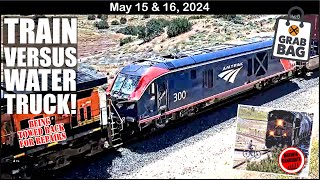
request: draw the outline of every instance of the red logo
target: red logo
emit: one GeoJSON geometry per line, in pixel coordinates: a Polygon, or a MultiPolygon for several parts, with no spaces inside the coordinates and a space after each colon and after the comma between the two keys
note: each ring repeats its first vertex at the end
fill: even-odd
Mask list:
{"type": "Polygon", "coordinates": [[[305,157],[303,153],[300,149],[294,147],[290,147],[285,149],[283,149],[278,158],[278,161],[279,165],[283,171],[289,174],[294,174],[300,172],[303,168],[306,162],[305,157]]]}

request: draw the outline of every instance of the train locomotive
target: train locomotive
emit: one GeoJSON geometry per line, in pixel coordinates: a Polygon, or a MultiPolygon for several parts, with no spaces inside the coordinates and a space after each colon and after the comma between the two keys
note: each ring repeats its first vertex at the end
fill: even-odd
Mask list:
{"type": "Polygon", "coordinates": [[[272,50],[273,37],[259,37],[240,42],[233,44],[222,44],[212,47],[189,51],[158,57],[139,60],[122,68],[111,85],[107,88],[107,110],[108,118],[102,123],[110,129],[108,142],[110,146],[121,144],[122,136],[125,138],[127,134],[131,135],[149,127],[154,128],[163,128],[170,122],[197,113],[200,109],[204,108],[224,99],[231,98],[237,95],[253,89],[261,89],[298,75],[303,74],[310,70],[313,70],[319,67],[319,36],[317,23],[318,19],[318,15],[306,15],[306,18],[314,25],[312,30],[310,60],[307,62],[298,62],[277,58],[272,56],[272,50]]]}
{"type": "Polygon", "coordinates": [[[271,148],[273,146],[297,146],[305,140],[310,138],[312,130],[312,121],[309,115],[305,113],[285,111],[283,110],[273,110],[268,113],[268,120],[265,144],[267,148],[271,148]]]}
{"type": "MultiPolygon", "coordinates": [[[[100,120],[102,116],[101,111],[101,98],[97,88],[107,83],[107,78],[93,76],[80,70],[77,74],[77,115],[43,114],[6,114],[7,103],[2,97],[7,93],[15,93],[17,92],[6,91],[5,84],[1,82],[1,177],[6,179],[9,178],[30,178],[35,171],[41,171],[44,169],[50,169],[55,170],[66,166],[71,163],[72,159],[81,156],[90,156],[99,152],[103,151],[104,140],[101,132],[100,120]],[[20,148],[17,132],[29,129],[28,120],[39,120],[42,118],[50,118],[51,126],[62,124],[66,134],[66,140],[46,143],[42,145],[28,146],[20,148]]],[[[57,137],[50,136],[52,139],[57,137]]],[[[31,91],[26,94],[32,94],[31,91]]]]}
{"type": "MultiPolygon", "coordinates": [[[[1,103],[1,177],[5,175],[25,178],[36,169],[58,169],[67,165],[75,158],[82,156],[90,156],[109,148],[114,148],[121,145],[125,140],[134,134],[148,130],[163,128],[173,121],[196,114],[202,109],[224,100],[229,99],[253,89],[261,89],[299,75],[305,74],[308,70],[319,67],[318,38],[313,39],[311,46],[312,50],[312,64],[292,61],[277,58],[272,56],[273,37],[258,37],[235,43],[223,44],[191,51],[184,51],[179,53],[139,60],[123,67],[116,76],[114,81],[108,86],[104,95],[98,92],[97,87],[107,83],[107,79],[82,74],[78,74],[79,80],[77,86],[77,116],[63,115],[30,114],[22,115],[9,115],[5,113],[6,105],[1,103]],[[26,122],[31,119],[36,119],[42,117],[50,117],[52,123],[64,123],[66,134],[68,138],[64,141],[26,148],[18,148],[17,131],[27,128],[26,122]]],[[[15,93],[13,92],[5,92],[5,87],[1,86],[1,93],[15,93]]]]}
{"type": "MultiPolygon", "coordinates": [[[[306,63],[291,61],[272,56],[272,48],[273,38],[269,37],[258,37],[236,44],[227,44],[217,45],[213,47],[201,49],[194,51],[187,51],[172,55],[140,60],[133,63],[122,68],[111,85],[107,88],[108,114],[108,122],[104,124],[113,124],[112,129],[116,129],[117,132],[112,131],[110,144],[118,144],[111,139],[121,140],[121,134],[132,134],[148,127],[157,128],[163,128],[171,121],[195,114],[201,109],[220,101],[237,95],[253,89],[263,89],[263,88],[287,79],[296,75],[307,73],[306,63]]],[[[311,57],[320,58],[318,53],[311,57]]]]}

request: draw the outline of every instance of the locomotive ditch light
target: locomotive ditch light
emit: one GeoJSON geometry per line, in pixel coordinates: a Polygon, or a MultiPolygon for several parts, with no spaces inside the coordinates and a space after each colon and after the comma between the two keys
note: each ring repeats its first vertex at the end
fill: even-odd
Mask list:
{"type": "Polygon", "coordinates": [[[286,137],[287,135],[287,133],[284,133],[283,136],[286,137]]]}
{"type": "Polygon", "coordinates": [[[274,136],[274,131],[270,131],[269,134],[269,136],[274,136]]]}
{"type": "Polygon", "coordinates": [[[276,125],[279,127],[283,127],[283,123],[284,123],[282,119],[279,119],[276,121],[276,125]]]}

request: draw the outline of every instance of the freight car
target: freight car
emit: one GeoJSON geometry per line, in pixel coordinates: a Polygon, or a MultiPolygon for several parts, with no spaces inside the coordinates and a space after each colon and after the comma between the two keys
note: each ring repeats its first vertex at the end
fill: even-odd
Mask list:
{"type": "Polygon", "coordinates": [[[101,116],[100,97],[97,87],[107,83],[107,78],[98,78],[80,71],[77,74],[77,115],[39,114],[6,114],[6,102],[3,98],[4,93],[17,93],[15,92],[6,92],[5,84],[1,84],[1,169],[1,177],[6,178],[17,177],[26,178],[30,177],[33,172],[44,168],[51,169],[57,169],[68,165],[72,159],[78,156],[89,156],[94,154],[103,150],[104,139],[102,137],[100,123],[101,116]],[[17,136],[17,131],[29,129],[28,120],[38,120],[49,117],[52,125],[63,123],[63,127],[65,131],[66,140],[61,141],[57,141],[42,145],[38,145],[20,148],[17,136]]]}
{"type": "Polygon", "coordinates": [[[297,112],[293,112],[281,110],[273,110],[268,113],[268,120],[265,144],[267,148],[274,146],[295,146],[299,145],[302,141],[311,136],[312,126],[312,121],[310,117],[306,114],[297,112]]]}
{"type": "Polygon", "coordinates": [[[305,14],[304,19],[312,24],[313,24],[311,32],[311,50],[310,59],[306,64],[306,68],[309,70],[313,70],[319,68],[319,24],[319,15],[306,15],[305,14]]]}
{"type": "Polygon", "coordinates": [[[114,82],[107,88],[108,110],[108,121],[104,124],[112,124],[110,145],[115,145],[121,142],[122,135],[132,134],[141,131],[147,127],[158,128],[163,128],[171,121],[195,114],[201,109],[227,98],[231,98],[239,94],[255,88],[260,89],[289,78],[295,75],[306,73],[306,65],[301,63],[273,57],[271,49],[273,42],[273,38],[269,37],[258,37],[246,41],[235,44],[223,44],[208,48],[201,49],[194,51],[187,51],[172,55],[140,60],[124,67],[117,75],[114,82]]]}

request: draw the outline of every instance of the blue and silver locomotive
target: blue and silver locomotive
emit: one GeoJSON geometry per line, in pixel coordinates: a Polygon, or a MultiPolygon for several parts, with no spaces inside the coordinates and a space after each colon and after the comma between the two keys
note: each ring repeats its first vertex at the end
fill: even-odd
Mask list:
{"type": "Polygon", "coordinates": [[[236,44],[229,44],[217,45],[213,47],[200,49],[195,51],[186,51],[173,55],[164,56],[156,58],[140,60],[126,66],[118,73],[113,83],[107,89],[108,109],[109,124],[113,124],[119,128],[111,127],[120,131],[134,132],[139,131],[151,125],[160,128],[164,127],[167,123],[176,119],[196,113],[200,109],[223,99],[229,98],[254,88],[261,89],[265,86],[273,84],[305,71],[305,66],[301,63],[284,59],[277,58],[272,55],[273,38],[267,37],[260,37],[251,39],[247,41],[236,44]]]}

